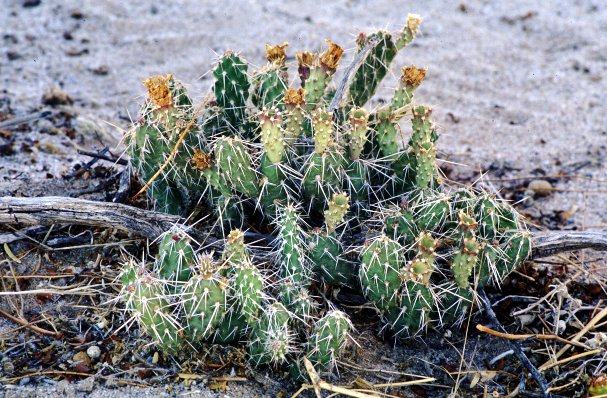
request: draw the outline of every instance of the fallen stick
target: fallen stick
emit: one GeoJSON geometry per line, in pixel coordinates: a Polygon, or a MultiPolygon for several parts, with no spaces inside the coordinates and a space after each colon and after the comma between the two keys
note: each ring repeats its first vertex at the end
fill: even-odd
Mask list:
{"type": "Polygon", "coordinates": [[[599,251],[607,251],[607,231],[549,231],[547,232],[536,232],[532,233],[533,241],[531,259],[549,257],[559,253],[573,251],[583,249],[591,249],[599,251]]]}
{"type": "MultiPolygon", "coordinates": [[[[542,392],[542,396],[545,398],[549,398],[553,395],[547,392],[548,388],[548,384],[545,378],[540,372],[532,363],[523,351],[521,346],[514,340],[507,340],[507,341],[514,353],[521,363],[527,370],[542,392]]],[[[478,290],[480,301],[482,305],[482,308],[486,316],[489,320],[503,336],[508,335],[508,334],[497,318],[497,317],[492,308],[491,303],[483,288],[479,288],[478,290]]]]}
{"type": "MultiPolygon", "coordinates": [[[[0,224],[15,225],[44,225],[61,224],[84,225],[121,230],[154,240],[173,226],[180,226],[188,230],[189,234],[196,240],[205,240],[205,236],[193,228],[186,226],[184,218],[159,212],[144,210],[118,203],[100,202],[73,198],[59,197],[18,198],[14,197],[0,197],[0,224]]],[[[607,251],[607,231],[549,231],[551,232],[532,232],[533,248],[530,259],[548,257],[559,253],[584,249],[591,249],[601,251],[607,251]]]]}
{"type": "MultiPolygon", "coordinates": [[[[173,226],[181,226],[188,229],[181,217],[158,212],[139,209],[131,206],[115,203],[94,201],[81,199],[61,197],[42,197],[30,198],[0,197],[0,224],[41,225],[67,224],[116,229],[154,240],[173,226]]],[[[195,230],[189,228],[191,233],[195,235],[195,230]]]]}

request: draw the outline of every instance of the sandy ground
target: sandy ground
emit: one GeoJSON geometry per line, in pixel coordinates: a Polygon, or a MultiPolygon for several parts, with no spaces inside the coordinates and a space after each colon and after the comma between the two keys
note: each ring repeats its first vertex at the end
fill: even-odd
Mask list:
{"type": "MultiPolygon", "coordinates": [[[[581,174],[604,180],[607,176],[604,165],[607,139],[607,114],[603,108],[607,100],[607,5],[599,1],[516,1],[500,2],[466,1],[459,3],[436,1],[417,3],[401,1],[334,1],[329,3],[279,1],[161,2],[73,1],[68,3],[44,1],[37,7],[25,8],[18,2],[4,0],[0,29],[2,33],[1,86],[21,112],[39,107],[41,95],[51,87],[60,87],[73,97],[82,119],[98,121],[108,133],[102,141],[112,146],[118,143],[130,117],[134,117],[144,88],[140,81],[153,74],[171,72],[189,85],[192,94],[201,99],[210,85],[209,70],[217,55],[227,48],[239,51],[254,65],[263,65],[264,44],[289,42],[289,56],[300,50],[319,49],[327,37],[353,51],[355,33],[380,28],[400,29],[408,11],[425,17],[421,36],[396,58],[395,65],[413,64],[430,68],[427,79],[418,92],[417,101],[433,105],[443,135],[439,146],[444,158],[467,165],[470,173],[506,165],[517,169],[516,176],[562,173],[581,174]]],[[[577,208],[576,219],[579,225],[605,225],[607,217],[600,209],[600,193],[567,193],[555,193],[554,198],[542,204],[543,210],[577,208]]],[[[598,183],[563,179],[557,186],[563,189],[599,189],[598,183]]]]}
{"type": "MultiPolygon", "coordinates": [[[[377,28],[400,29],[408,11],[424,16],[421,36],[395,60],[395,66],[413,64],[429,68],[428,77],[417,93],[417,102],[433,105],[442,136],[439,145],[442,159],[459,164],[456,175],[468,179],[488,170],[488,177],[541,177],[562,173],[576,177],[552,180],[560,190],[540,199],[528,210],[534,215],[569,210],[570,224],[579,228],[605,228],[607,221],[604,202],[607,173],[605,162],[607,146],[607,4],[600,1],[440,1],[332,1],[327,3],[284,1],[176,1],[168,2],[81,0],[66,2],[42,0],[38,6],[23,7],[28,1],[0,0],[0,97],[10,98],[16,115],[48,108],[40,104],[42,95],[52,87],[59,87],[74,99],[74,104],[65,108],[79,115],[76,121],[81,133],[77,141],[33,131],[35,140],[66,144],[59,153],[41,153],[38,162],[25,165],[17,155],[0,158],[0,195],[27,195],[33,185],[44,185],[45,174],[58,176],[71,170],[73,164],[87,158],[75,155],[74,144],[85,147],[108,145],[120,152],[121,131],[129,124],[145,91],[141,81],[150,75],[171,72],[186,83],[194,97],[201,100],[210,85],[209,69],[218,55],[226,49],[240,50],[253,66],[264,64],[264,44],[289,42],[288,53],[293,61],[295,51],[319,49],[327,37],[347,48],[345,64],[352,58],[355,34],[377,28]]],[[[48,189],[60,189],[63,184],[50,184],[48,189]]],[[[391,93],[389,89],[379,93],[378,99],[391,93]]],[[[146,391],[150,395],[160,395],[158,391],[146,391]]],[[[395,84],[393,75],[387,85],[395,84]]]]}

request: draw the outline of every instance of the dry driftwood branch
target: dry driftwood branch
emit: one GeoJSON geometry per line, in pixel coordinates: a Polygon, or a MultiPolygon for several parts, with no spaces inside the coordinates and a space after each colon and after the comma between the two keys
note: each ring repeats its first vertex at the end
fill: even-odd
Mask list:
{"type": "MultiPolygon", "coordinates": [[[[58,197],[18,198],[10,197],[0,197],[0,224],[41,225],[63,224],[84,225],[122,230],[151,239],[155,239],[174,225],[182,225],[185,229],[184,220],[179,217],[158,212],[144,210],[123,204],[102,202],[71,198],[58,197]]],[[[568,231],[564,232],[554,231],[533,233],[533,244],[532,259],[546,257],[564,252],[589,248],[600,251],[607,251],[607,231],[568,231]]],[[[202,235],[198,237],[195,229],[189,229],[189,233],[195,239],[205,239],[202,235]]]]}
{"type": "Polygon", "coordinates": [[[121,204],[62,197],[44,197],[30,198],[0,197],[0,224],[41,225],[63,224],[84,225],[95,227],[111,228],[128,232],[153,240],[173,226],[183,223],[183,218],[158,212],[143,210],[130,206],[121,204]]]}
{"type": "Polygon", "coordinates": [[[565,252],[583,249],[591,249],[599,251],[607,251],[607,231],[549,231],[545,232],[536,232],[532,233],[533,243],[531,258],[542,258],[565,252]]]}

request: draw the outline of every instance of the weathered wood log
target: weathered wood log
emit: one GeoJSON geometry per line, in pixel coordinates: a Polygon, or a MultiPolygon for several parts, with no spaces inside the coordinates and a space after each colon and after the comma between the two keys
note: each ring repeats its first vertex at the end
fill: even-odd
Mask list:
{"type": "MultiPolygon", "coordinates": [[[[95,227],[111,228],[128,232],[153,240],[173,226],[180,226],[187,229],[191,236],[196,240],[204,240],[205,236],[193,228],[189,228],[183,218],[158,212],[145,210],[122,204],[61,197],[44,197],[30,198],[0,197],[0,224],[21,225],[44,225],[61,224],[84,225],[95,227]]],[[[607,251],[607,231],[549,231],[532,233],[533,247],[530,259],[547,257],[564,252],[585,249],[591,249],[599,251],[607,251]]]]}
{"type": "Polygon", "coordinates": [[[185,227],[184,220],[179,217],[158,212],[139,209],[131,206],[116,203],[102,202],[81,199],[61,197],[38,197],[34,198],[16,197],[0,197],[0,224],[25,225],[42,225],[63,224],[82,225],[120,230],[135,234],[153,240],[176,224],[185,227]]]}
{"type": "Polygon", "coordinates": [[[531,258],[542,258],[547,257],[564,252],[586,249],[592,249],[598,251],[607,251],[607,231],[546,231],[544,232],[534,232],[532,235],[533,241],[531,258]]]}

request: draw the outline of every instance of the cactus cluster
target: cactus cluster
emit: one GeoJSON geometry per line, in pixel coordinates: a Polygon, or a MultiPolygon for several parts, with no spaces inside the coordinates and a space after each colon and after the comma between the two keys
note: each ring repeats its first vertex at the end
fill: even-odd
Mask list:
{"type": "Polygon", "coordinates": [[[375,306],[383,324],[397,336],[407,337],[461,320],[475,300],[475,287],[499,283],[530,254],[530,240],[513,208],[489,195],[464,189],[454,190],[442,183],[436,161],[437,134],[430,107],[414,103],[414,92],[426,77],[426,70],[411,65],[401,68],[401,78],[390,100],[372,111],[368,104],[399,51],[414,39],[422,20],[410,14],[402,31],[397,34],[381,31],[358,37],[361,61],[339,99],[331,83],[344,50],[329,40],[325,51],[296,53],[300,88],[290,87],[285,44],[266,47],[268,64],[250,75],[244,57],[228,50],[214,68],[213,100],[205,104],[198,119],[182,85],[170,75],[147,79],[150,98],[144,104],[141,118],[126,137],[132,164],[143,182],[148,182],[161,170],[146,191],[156,209],[175,214],[206,214],[200,226],[226,242],[220,257],[195,252],[183,231],[168,231],[160,240],[157,260],[151,268],[127,263],[123,273],[123,293],[127,306],[158,346],[173,354],[186,341],[195,348],[204,342],[246,342],[251,364],[278,366],[292,362],[291,375],[302,376],[301,355],[305,355],[320,371],[332,370],[353,326],[344,312],[327,309],[339,304],[339,288],[360,293],[375,306]],[[273,257],[262,266],[245,244],[243,229],[270,237],[273,257]]]}
{"type": "Polygon", "coordinates": [[[159,243],[159,255],[151,266],[130,261],[125,264],[121,276],[123,287],[121,295],[133,317],[150,336],[154,344],[167,353],[174,354],[199,348],[206,343],[227,343],[247,342],[248,357],[253,366],[294,364],[293,374],[301,374],[299,354],[305,352],[320,371],[331,370],[347,342],[351,324],[346,314],[338,310],[328,310],[322,315],[307,295],[312,273],[303,271],[304,261],[303,251],[291,246],[301,238],[284,229],[297,228],[287,214],[282,224],[283,243],[280,262],[281,270],[279,279],[255,265],[240,230],[232,230],[225,241],[225,249],[220,258],[211,253],[196,253],[183,231],[172,230],[165,233],[159,243]],[[285,293],[285,285],[293,289],[293,296],[285,293]],[[180,265],[181,274],[175,272],[176,263],[180,265]],[[312,326],[308,322],[313,316],[315,320],[312,326]],[[284,262],[291,257],[292,262],[284,262]]]}

